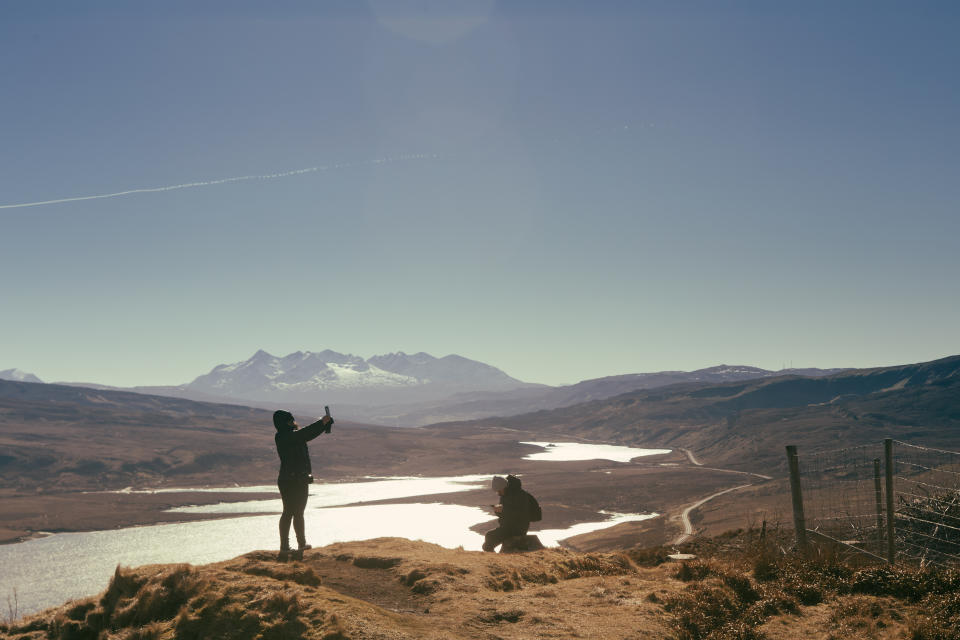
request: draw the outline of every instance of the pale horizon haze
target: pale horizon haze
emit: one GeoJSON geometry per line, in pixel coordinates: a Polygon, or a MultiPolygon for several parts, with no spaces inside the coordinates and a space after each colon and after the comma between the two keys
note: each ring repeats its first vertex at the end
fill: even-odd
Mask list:
{"type": "Polygon", "coordinates": [[[488,363],[521,380],[555,385],[623,373],[697,369],[725,363],[763,367],[873,367],[926,361],[960,353],[960,5],[948,2],[576,2],[453,0],[125,2],[51,0],[0,5],[0,56],[4,61],[0,115],[0,369],[19,368],[48,381],[79,381],[121,386],[183,384],[221,364],[245,360],[260,348],[275,355],[329,349],[365,357],[392,352],[454,354],[488,363]]]}

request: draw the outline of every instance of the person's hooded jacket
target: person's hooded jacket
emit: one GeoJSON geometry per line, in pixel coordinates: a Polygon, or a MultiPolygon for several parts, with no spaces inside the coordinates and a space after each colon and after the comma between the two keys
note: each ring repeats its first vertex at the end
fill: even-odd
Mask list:
{"type": "Polygon", "coordinates": [[[529,499],[526,491],[522,489],[521,481],[512,475],[507,477],[507,486],[500,500],[502,508],[499,518],[499,526],[509,535],[526,535],[530,524],[529,505],[529,499]]]}
{"type": "Polygon", "coordinates": [[[284,479],[294,479],[305,481],[312,473],[312,467],[307,445],[308,441],[312,440],[324,432],[329,433],[332,422],[325,426],[320,420],[302,429],[287,428],[279,429],[275,435],[275,444],[281,463],[279,476],[284,479]]]}

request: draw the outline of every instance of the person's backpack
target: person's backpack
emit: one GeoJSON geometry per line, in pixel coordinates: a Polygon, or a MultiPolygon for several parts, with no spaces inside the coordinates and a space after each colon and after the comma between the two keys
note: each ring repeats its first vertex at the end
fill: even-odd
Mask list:
{"type": "Polygon", "coordinates": [[[530,522],[536,522],[542,520],[542,511],[538,502],[534,496],[528,492],[525,492],[528,500],[528,514],[530,522]]]}

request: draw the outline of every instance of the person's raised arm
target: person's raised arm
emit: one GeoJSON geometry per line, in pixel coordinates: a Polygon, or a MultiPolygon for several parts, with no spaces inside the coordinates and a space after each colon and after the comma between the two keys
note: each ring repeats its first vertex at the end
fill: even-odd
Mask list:
{"type": "Polygon", "coordinates": [[[329,415],[324,417],[302,429],[293,432],[294,437],[304,442],[309,441],[317,437],[321,434],[330,432],[330,428],[334,421],[329,415]]]}

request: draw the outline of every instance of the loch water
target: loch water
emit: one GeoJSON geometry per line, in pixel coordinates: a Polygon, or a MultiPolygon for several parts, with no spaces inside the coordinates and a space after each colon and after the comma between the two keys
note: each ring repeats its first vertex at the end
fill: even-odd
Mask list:
{"type": "MultiPolygon", "coordinates": [[[[105,588],[116,567],[163,563],[201,564],[226,560],[257,549],[278,548],[277,519],[281,501],[277,498],[178,508],[171,511],[187,513],[238,514],[217,520],[164,524],[103,531],[57,534],[0,547],[0,601],[15,600],[19,615],[27,615],[72,599],[93,595],[105,588]]],[[[487,522],[494,526],[492,513],[481,508],[431,502],[429,496],[487,488],[492,474],[439,478],[369,478],[362,481],[311,485],[311,496],[305,516],[308,541],[316,547],[338,542],[387,537],[400,537],[434,543],[449,548],[480,550],[483,537],[469,528],[487,522]],[[424,500],[411,504],[363,504],[368,502],[419,496],[424,500]]],[[[555,546],[563,539],[626,522],[650,519],[658,514],[601,514],[595,522],[579,523],[565,529],[533,530],[546,546],[555,546]]],[[[272,485],[204,490],[259,493],[277,491],[272,485]]],[[[597,450],[596,458],[606,458],[613,453],[597,450]]]]}

